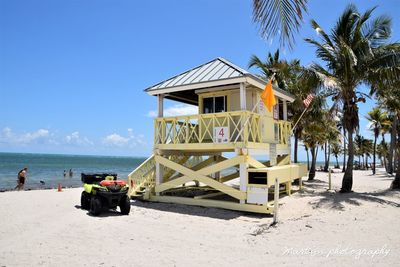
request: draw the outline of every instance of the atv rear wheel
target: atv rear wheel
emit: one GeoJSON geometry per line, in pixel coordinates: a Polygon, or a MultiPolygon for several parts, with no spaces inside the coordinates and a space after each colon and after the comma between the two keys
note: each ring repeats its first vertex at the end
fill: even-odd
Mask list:
{"type": "Polygon", "coordinates": [[[101,200],[98,196],[94,196],[91,198],[90,209],[90,213],[95,216],[100,214],[102,209],[102,205],[101,200]]]}
{"type": "Polygon", "coordinates": [[[87,210],[91,209],[90,208],[91,200],[91,196],[87,192],[83,191],[81,195],[81,208],[87,210]]]}
{"type": "Polygon", "coordinates": [[[131,206],[130,203],[130,198],[126,195],[121,198],[119,206],[122,214],[124,215],[128,215],[130,211],[131,206]]]}

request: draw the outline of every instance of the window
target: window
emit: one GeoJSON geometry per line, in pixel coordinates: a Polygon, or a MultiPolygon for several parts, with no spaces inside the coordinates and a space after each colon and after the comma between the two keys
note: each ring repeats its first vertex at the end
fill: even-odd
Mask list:
{"type": "Polygon", "coordinates": [[[219,96],[217,97],[209,97],[203,98],[203,112],[204,114],[211,113],[226,112],[227,110],[227,96],[219,96]]]}

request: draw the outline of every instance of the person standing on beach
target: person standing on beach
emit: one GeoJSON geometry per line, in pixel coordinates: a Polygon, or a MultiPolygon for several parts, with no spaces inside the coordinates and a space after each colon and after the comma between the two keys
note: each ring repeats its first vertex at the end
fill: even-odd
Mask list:
{"type": "Polygon", "coordinates": [[[14,189],[18,189],[19,190],[23,189],[26,179],[26,176],[28,168],[26,167],[23,168],[23,169],[18,172],[17,185],[14,189]]]}

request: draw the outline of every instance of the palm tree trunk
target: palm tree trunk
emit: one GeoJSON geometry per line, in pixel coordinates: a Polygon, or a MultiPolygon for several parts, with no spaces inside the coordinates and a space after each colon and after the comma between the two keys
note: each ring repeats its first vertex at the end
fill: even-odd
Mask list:
{"type": "Polygon", "coordinates": [[[318,147],[314,147],[316,146],[310,148],[311,154],[311,166],[310,170],[308,174],[308,181],[310,181],[314,180],[315,174],[315,167],[317,160],[317,153],[318,147]]]}
{"type": "Polygon", "coordinates": [[[311,153],[311,167],[309,172],[309,176],[308,180],[314,180],[316,168],[316,163],[317,149],[319,148],[315,147],[311,147],[310,149],[311,153]]]}
{"type": "Polygon", "coordinates": [[[346,131],[344,127],[343,128],[343,167],[342,172],[345,172],[346,168],[346,150],[347,152],[346,145],[346,131]]]}
{"type": "Polygon", "coordinates": [[[339,164],[338,157],[339,156],[335,155],[336,161],[336,168],[340,168],[339,164]]]}
{"type": "Polygon", "coordinates": [[[395,115],[392,123],[391,136],[389,151],[388,160],[388,168],[387,172],[392,175],[394,170],[393,165],[393,157],[395,150],[396,143],[397,127],[397,123],[398,119],[395,115]]]}
{"type": "Polygon", "coordinates": [[[347,167],[346,167],[344,175],[342,181],[342,187],[340,191],[340,192],[345,193],[352,192],[353,176],[353,166],[354,156],[353,137],[353,133],[354,129],[350,128],[347,132],[348,136],[348,150],[347,148],[348,154],[347,167]]]}
{"type": "Polygon", "coordinates": [[[310,165],[309,156],[309,152],[307,146],[305,146],[306,153],[307,159],[307,170],[310,170],[310,165]]]}
{"type": "Polygon", "coordinates": [[[377,139],[377,135],[374,135],[374,140],[373,155],[373,159],[372,174],[375,175],[376,171],[376,147],[377,139]]]}
{"type": "Polygon", "coordinates": [[[298,163],[298,138],[299,140],[298,136],[297,131],[296,129],[294,136],[294,163],[298,163]]]}
{"type": "Polygon", "coordinates": [[[395,178],[392,183],[391,188],[394,189],[400,189],[400,167],[399,169],[400,163],[400,157],[398,156],[400,148],[399,144],[400,138],[400,132],[398,132],[397,149],[397,154],[396,152],[397,158],[397,168],[395,178]]]}
{"type": "Polygon", "coordinates": [[[324,172],[328,172],[329,166],[329,153],[328,148],[329,146],[327,142],[326,141],[324,145],[325,149],[324,151],[325,161],[324,168],[324,172]]]}
{"type": "Polygon", "coordinates": [[[385,156],[383,156],[383,164],[381,165],[386,166],[387,165],[387,161],[385,156]]]}
{"type": "Polygon", "coordinates": [[[368,171],[368,155],[366,155],[366,168],[368,171]]]}

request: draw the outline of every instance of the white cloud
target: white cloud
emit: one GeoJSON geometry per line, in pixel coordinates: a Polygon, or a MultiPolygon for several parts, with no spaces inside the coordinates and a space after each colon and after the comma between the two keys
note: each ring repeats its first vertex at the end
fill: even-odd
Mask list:
{"type": "Polygon", "coordinates": [[[132,129],[130,127],[127,131],[127,135],[125,136],[115,133],[109,135],[104,138],[103,139],[103,143],[110,146],[125,147],[123,146],[131,148],[139,145],[143,146],[147,145],[145,140],[144,135],[136,135],[134,134],[132,129]]]}
{"type": "MultiPolygon", "coordinates": [[[[185,104],[178,104],[165,109],[164,110],[164,117],[179,116],[185,115],[189,115],[198,114],[198,107],[193,105],[185,104]]],[[[158,113],[157,110],[150,110],[148,114],[149,117],[157,117],[158,113]]]]}
{"type": "Polygon", "coordinates": [[[78,131],[76,131],[72,133],[71,134],[66,136],[65,139],[66,143],[73,145],[93,145],[93,142],[91,141],[86,137],[81,137],[78,131]]]}
{"type": "Polygon", "coordinates": [[[5,127],[0,134],[0,143],[23,145],[28,144],[35,143],[54,142],[54,140],[50,139],[51,136],[49,130],[45,129],[39,129],[33,132],[29,132],[21,134],[14,133],[11,128],[7,127],[5,127]]]}
{"type": "Polygon", "coordinates": [[[106,144],[118,146],[122,146],[128,143],[129,142],[129,138],[122,137],[121,135],[114,133],[113,134],[106,136],[103,141],[106,144]]]}

